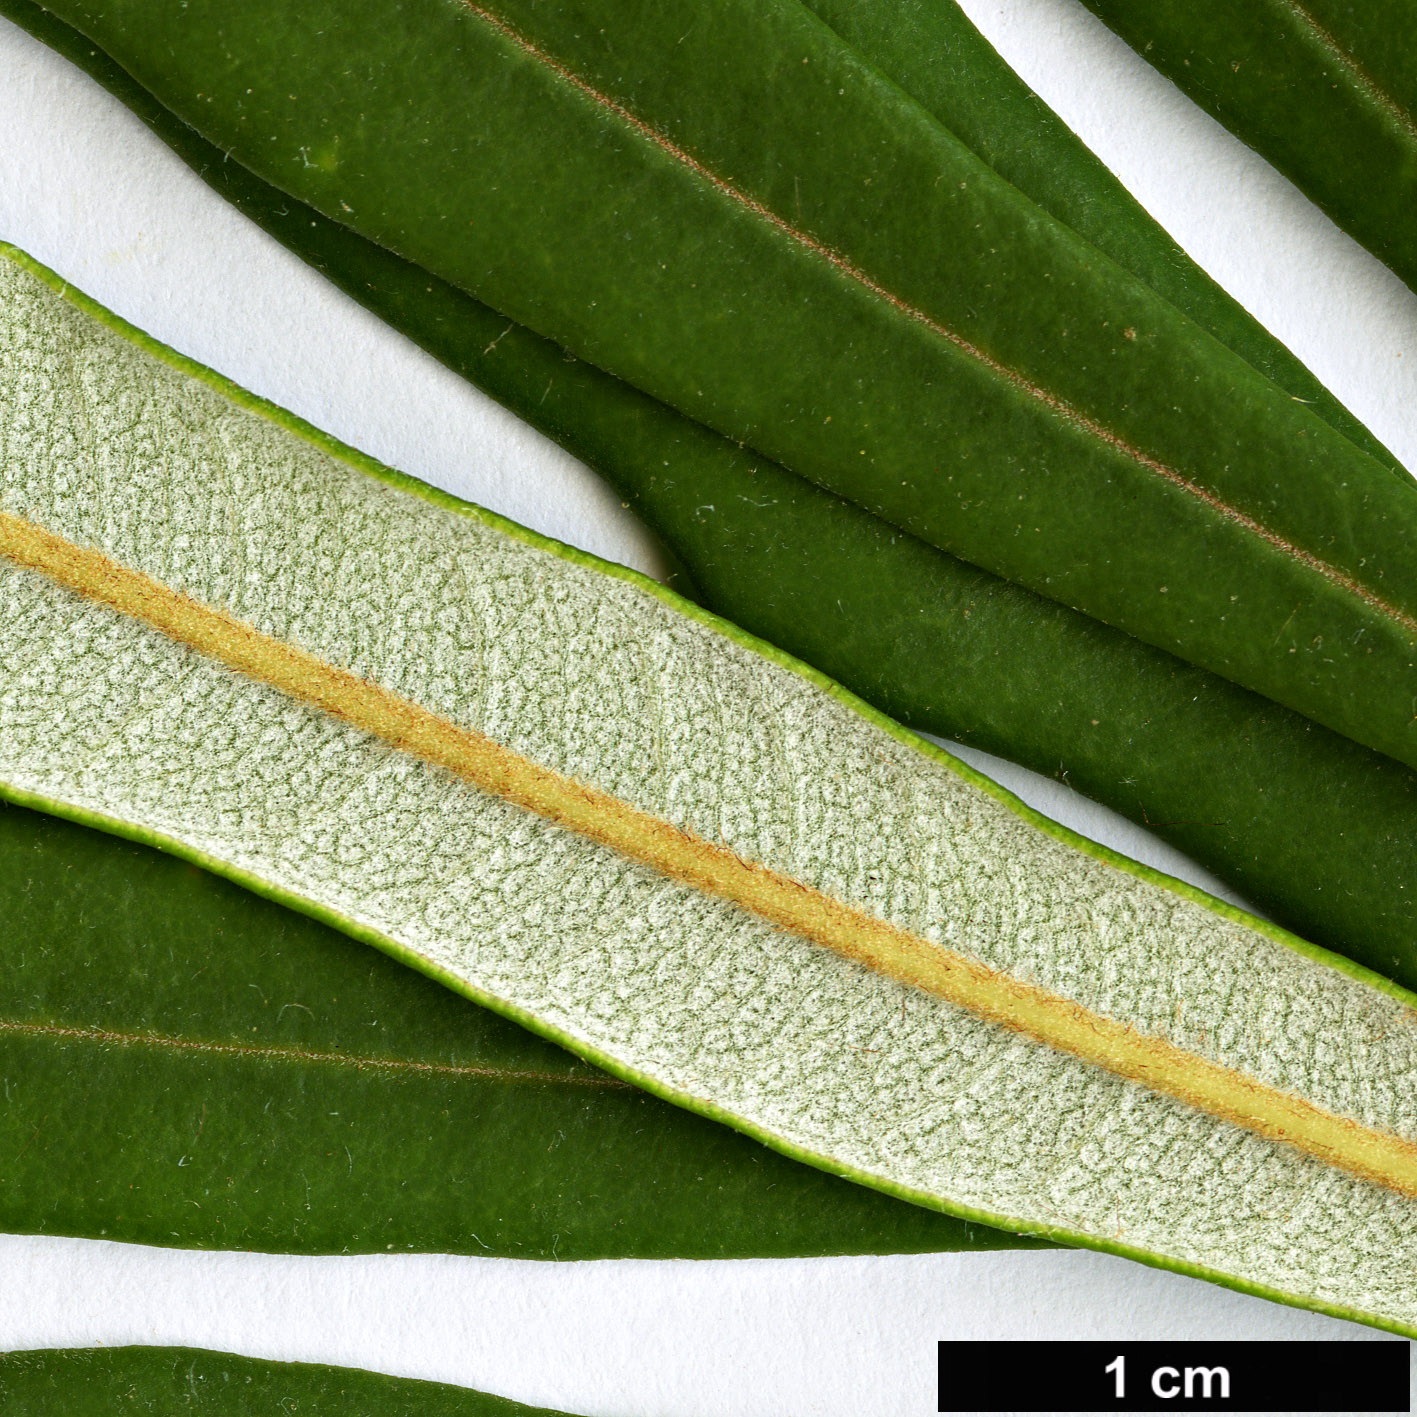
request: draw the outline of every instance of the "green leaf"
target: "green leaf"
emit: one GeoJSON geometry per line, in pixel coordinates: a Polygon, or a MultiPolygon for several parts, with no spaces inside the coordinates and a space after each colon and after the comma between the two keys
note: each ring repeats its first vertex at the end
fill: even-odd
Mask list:
{"type": "Polygon", "coordinates": [[[1417,1328],[1417,1107],[1407,1083],[1417,1062],[1417,999],[1387,981],[1066,832],[815,674],[639,576],[566,549],[379,467],[144,338],[17,253],[2,267],[0,509],[0,780],[8,797],[164,847],[348,931],[629,1080],[829,1170],[944,1211],[1123,1254],[1403,1332],[1417,1328]]]}
{"type": "Polygon", "coordinates": [[[0,1229],[78,1235],[143,1243],[311,1253],[407,1250],[548,1259],[723,1257],[988,1248],[1040,1244],[908,1204],[799,1164],[740,1135],[625,1085],[334,930],[163,853],[18,807],[0,807],[0,876],[9,949],[0,954],[0,1067],[6,1099],[0,1114],[0,1229]]]}
{"type": "MultiPolygon", "coordinates": [[[[153,850],[16,807],[0,807],[0,912],[15,947],[0,955],[0,1070],[8,1084],[0,1131],[0,1228],[155,1243],[315,1253],[399,1249],[568,1260],[626,1256],[699,1258],[1049,1246],[897,1200],[789,1160],[729,1130],[599,1076],[555,1048],[323,926],[153,850]],[[90,1128],[55,1121],[92,1116],[90,1128]]],[[[54,41],[65,29],[34,7],[20,17],[54,41]]]]}
{"type": "Polygon", "coordinates": [[[952,0],[907,0],[903,3],[864,3],[860,0],[809,0],[809,7],[878,70],[905,91],[996,173],[1149,287],[1366,452],[1390,465],[1396,461],[1363,424],[1285,347],[1185,254],[1114,176],[1004,62],[952,0]]]}
{"type": "MultiPolygon", "coordinates": [[[[1183,661],[936,550],[651,400],[256,178],[170,114],[90,42],[27,0],[0,0],[0,9],[88,70],[129,105],[216,189],[349,293],[602,473],[669,544],[684,569],[676,583],[715,611],[809,662],[903,723],[1013,759],[1063,780],[1172,842],[1296,932],[1417,988],[1417,778],[1407,769],[1183,661]]],[[[1212,287],[1005,67],[950,5],[899,12],[887,26],[874,6],[829,13],[872,58],[955,126],[1000,172],[1109,251],[1353,438],[1358,426],[1281,347],[1212,287]],[[969,83],[939,83],[940,66],[915,59],[944,52],[968,69],[969,83]]]]}
{"type": "Polygon", "coordinates": [[[1204,109],[1271,162],[1343,228],[1417,290],[1417,237],[1411,217],[1417,205],[1417,31],[1411,5],[1403,0],[1311,0],[1235,5],[1219,0],[1084,0],[1090,9],[1204,109]]]}
{"type": "Polygon", "coordinates": [[[192,1348],[127,1347],[123,1348],[44,1350],[0,1354],[0,1400],[8,1417],[85,1417],[117,1417],[130,1413],[153,1417],[201,1414],[205,1417],[265,1417],[277,1413],[300,1413],[304,1417],[348,1417],[352,1414],[431,1417],[559,1417],[556,1413],[473,1390],[357,1370],[302,1363],[276,1362],[192,1348]]]}
{"type": "Polygon", "coordinates": [[[794,1],[638,4],[417,1],[389,16],[346,4],[225,6],[188,0],[55,0],[48,8],[89,35],[165,105],[266,179],[648,393],[941,548],[1252,689],[1404,763],[1416,763],[1417,572],[1410,555],[1417,493],[998,176],[927,112],[794,1]]]}

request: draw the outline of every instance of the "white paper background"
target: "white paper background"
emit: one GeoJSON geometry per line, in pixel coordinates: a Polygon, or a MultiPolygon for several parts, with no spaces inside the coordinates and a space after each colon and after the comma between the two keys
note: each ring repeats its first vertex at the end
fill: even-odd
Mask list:
{"type": "MultiPolygon", "coordinates": [[[[309,1259],[243,1254],[202,1254],[72,1240],[0,1236],[0,1349],[79,1344],[183,1343],[276,1358],[324,1361],[456,1382],[579,1413],[654,1417],[890,1417],[932,1413],[937,1338],[1378,1338],[1366,1329],[1269,1304],[1106,1256],[1066,1252],[737,1262],[611,1262],[555,1264],[433,1256],[309,1259]]],[[[0,237],[15,242],[142,328],[379,458],[547,533],[653,573],[655,552],[612,495],[580,465],[362,311],[220,201],[114,100],[41,46],[0,20],[0,237]]],[[[1027,81],[1072,125],[1201,264],[1296,351],[1409,466],[1417,466],[1417,297],[1340,233],[1275,172],[1212,123],[1070,0],[965,0],[965,9],[1027,81]]],[[[996,763],[998,777],[1047,812],[1136,856],[1215,890],[1216,883],[1157,841],[1054,783],[996,763]]]]}

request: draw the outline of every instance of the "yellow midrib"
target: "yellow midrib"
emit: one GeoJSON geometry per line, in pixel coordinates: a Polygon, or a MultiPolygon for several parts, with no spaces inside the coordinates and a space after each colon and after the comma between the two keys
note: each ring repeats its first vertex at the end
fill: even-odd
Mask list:
{"type": "Polygon", "coordinates": [[[331,664],[24,519],[0,512],[0,555],[212,657],[227,666],[326,711],[398,749],[455,774],[472,785],[697,889],[730,901],[778,927],[1039,1042],[1417,1200],[1417,1144],[1379,1131],[1109,1018],[1040,986],[1013,978],[682,830],[592,786],[565,777],[382,687],[331,664]]]}

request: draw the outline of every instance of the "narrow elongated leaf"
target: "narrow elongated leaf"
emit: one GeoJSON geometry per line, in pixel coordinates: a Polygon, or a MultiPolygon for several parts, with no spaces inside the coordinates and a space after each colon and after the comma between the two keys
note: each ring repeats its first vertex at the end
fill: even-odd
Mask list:
{"type": "MultiPolygon", "coordinates": [[[[664,538],[688,573],[688,590],[710,608],[814,665],[896,719],[1050,772],[1178,845],[1291,929],[1414,987],[1417,978],[1417,780],[1410,771],[1264,699],[1019,587],[966,565],[674,413],[449,286],[264,183],[176,119],[90,42],[27,0],[0,0],[0,9],[89,70],[128,104],[225,196],[359,300],[603,473],[664,538]]],[[[1211,287],[1004,68],[950,5],[926,7],[885,26],[873,6],[830,9],[818,7],[943,113],[993,165],[1135,270],[1354,438],[1354,424],[1273,341],[1211,287]],[[954,55],[969,79],[944,86],[918,55],[954,55]]]]}
{"type": "Polygon", "coordinates": [[[1397,460],[1296,357],[1198,267],[1083,143],[1005,63],[952,0],[896,0],[809,0],[809,7],[878,70],[906,92],[1000,176],[1174,306],[1366,452],[1394,468],[1397,460]]]}
{"type": "Polygon", "coordinates": [[[413,1250],[542,1259],[724,1257],[977,1248],[1038,1243],[917,1207],[804,1166],[577,1062],[561,1050],[325,926],[163,854],[54,818],[4,806],[0,811],[0,873],[7,947],[0,955],[0,1228],[161,1244],[311,1253],[413,1250]]]}
{"type": "Polygon", "coordinates": [[[0,811],[0,914],[8,947],[0,955],[0,1064],[6,1099],[0,1114],[0,1230],[90,1235],[152,1243],[321,1252],[414,1249],[541,1258],[788,1255],[1040,1245],[914,1206],[792,1162],[734,1133],[570,1063],[565,1054],[321,926],[159,854],[77,826],[9,807],[0,811]]]}
{"type": "Polygon", "coordinates": [[[137,0],[118,6],[56,0],[48,7],[92,37],[164,103],[262,176],[651,394],[946,550],[1256,690],[1411,766],[1417,759],[1416,719],[1417,576],[1410,557],[1417,493],[1010,186],[795,0],[629,5],[424,0],[408,5],[219,6],[208,0],[137,0]]]}
{"type": "Polygon", "coordinates": [[[800,1166],[573,1062],[563,1053],[321,926],[161,855],[11,807],[0,816],[0,875],[12,893],[6,927],[24,947],[4,956],[0,1042],[7,1086],[0,1205],[5,1227],[141,1241],[317,1252],[398,1248],[567,1259],[623,1255],[700,1257],[932,1249],[1033,1243],[908,1206],[800,1166]]]}
{"type": "Polygon", "coordinates": [[[265,1417],[277,1413],[299,1413],[306,1417],[384,1417],[559,1417],[556,1413],[473,1390],[361,1371],[310,1364],[275,1362],[191,1348],[129,1347],[97,1349],[43,1350],[0,1354],[0,1398],[8,1417],[121,1417],[129,1413],[152,1417],[200,1414],[204,1417],[265,1417]]]}
{"type": "Polygon", "coordinates": [[[1417,16],[1408,0],[1283,0],[1272,4],[1181,3],[1169,0],[1084,0],[1090,9],[1199,104],[1282,171],[1343,228],[1417,290],[1417,238],[1411,214],[1417,207],[1417,16]]]}
{"type": "Polygon", "coordinates": [[[4,266],[0,648],[0,778],[9,797],[166,847],[339,926],[627,1078],[826,1168],[943,1210],[1150,1260],[1269,1295],[1408,1331],[1417,1327],[1417,1113],[1407,1082],[1417,1061],[1417,1000],[1392,984],[1063,831],[810,672],[652,585],[386,472],[146,341],[17,256],[4,266]]]}

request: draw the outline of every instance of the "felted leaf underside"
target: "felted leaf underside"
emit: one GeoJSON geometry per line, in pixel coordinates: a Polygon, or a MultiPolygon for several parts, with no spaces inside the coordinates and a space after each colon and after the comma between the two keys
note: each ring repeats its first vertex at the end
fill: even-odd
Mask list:
{"type": "MultiPolygon", "coordinates": [[[[894,925],[1373,1128],[1417,1135],[1417,1028],[1406,1000],[1329,966],[1244,918],[1078,848],[799,670],[652,590],[380,477],[220,387],[140,348],[16,264],[3,265],[1,507],[548,766],[894,925]]],[[[0,773],[10,793],[171,845],[323,914],[627,1076],[836,1170],[937,1205],[1126,1252],[1399,1326],[1416,1323],[1414,1202],[915,991],[541,819],[34,573],[0,563],[4,694],[0,701],[0,773]]]]}

